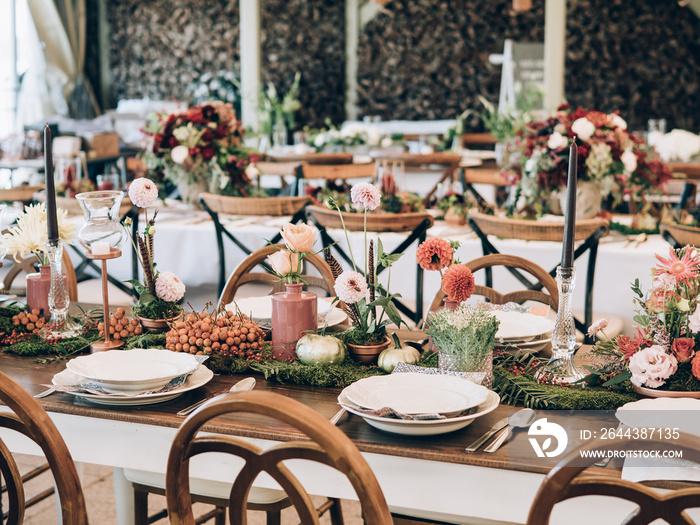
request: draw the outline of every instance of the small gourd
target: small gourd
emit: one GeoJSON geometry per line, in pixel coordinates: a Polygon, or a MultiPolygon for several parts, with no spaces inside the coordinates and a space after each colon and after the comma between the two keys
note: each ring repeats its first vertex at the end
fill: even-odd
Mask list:
{"type": "Polygon", "coordinates": [[[315,334],[306,334],[299,339],[296,346],[296,354],[300,362],[307,365],[326,365],[339,364],[343,362],[345,358],[345,347],[344,343],[335,337],[315,334]]]}
{"type": "Polygon", "coordinates": [[[415,348],[411,346],[401,346],[400,342],[396,334],[392,334],[394,341],[394,348],[388,348],[381,353],[378,358],[378,367],[388,373],[392,372],[398,363],[415,364],[420,358],[420,352],[415,348]]]}

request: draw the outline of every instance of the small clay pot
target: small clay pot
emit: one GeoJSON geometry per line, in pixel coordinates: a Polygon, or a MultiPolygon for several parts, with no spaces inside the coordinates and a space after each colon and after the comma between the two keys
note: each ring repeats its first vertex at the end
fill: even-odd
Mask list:
{"type": "Polygon", "coordinates": [[[379,355],[391,344],[391,340],[387,337],[384,343],[376,345],[355,345],[350,343],[346,343],[347,350],[353,357],[357,361],[362,364],[368,364],[375,363],[379,355]]]}
{"type": "Polygon", "coordinates": [[[176,321],[180,318],[182,314],[169,318],[163,319],[150,319],[140,316],[136,316],[139,321],[143,327],[147,329],[156,331],[161,330],[167,330],[170,324],[176,321]]]}

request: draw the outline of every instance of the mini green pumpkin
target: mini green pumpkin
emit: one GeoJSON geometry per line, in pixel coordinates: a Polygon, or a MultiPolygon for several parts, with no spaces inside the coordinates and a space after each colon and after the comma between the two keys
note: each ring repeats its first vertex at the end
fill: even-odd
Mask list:
{"type": "Polygon", "coordinates": [[[345,347],[344,343],[335,337],[315,334],[306,334],[298,340],[296,347],[297,358],[304,364],[309,365],[326,365],[339,364],[343,362],[345,358],[345,347]]]}
{"type": "Polygon", "coordinates": [[[392,334],[394,341],[394,348],[388,348],[381,353],[378,358],[378,367],[388,373],[392,372],[398,363],[415,364],[420,358],[420,352],[415,348],[411,346],[401,346],[400,342],[396,334],[392,334]]]}

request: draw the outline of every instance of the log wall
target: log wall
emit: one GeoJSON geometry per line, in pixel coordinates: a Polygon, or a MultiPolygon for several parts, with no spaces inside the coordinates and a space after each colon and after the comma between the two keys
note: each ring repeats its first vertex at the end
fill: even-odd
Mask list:
{"type": "MultiPolygon", "coordinates": [[[[362,30],[359,53],[359,102],[361,115],[380,114],[383,118],[408,119],[452,118],[468,107],[478,108],[477,95],[482,94],[494,102],[498,97],[501,69],[488,63],[488,54],[502,52],[505,37],[520,41],[542,41],[544,33],[543,0],[533,0],[533,10],[517,15],[510,11],[512,0],[390,0],[383,11],[362,30]]],[[[571,103],[607,111],[618,109],[634,128],[643,128],[647,119],[666,117],[670,126],[700,131],[700,18],[671,0],[569,0],[566,92],[571,103]]],[[[187,86],[205,72],[239,68],[238,0],[105,0],[109,21],[110,106],[122,98],[184,97],[187,86]]],[[[344,2],[337,0],[262,0],[263,81],[273,80],[281,91],[286,90],[296,71],[301,71],[302,122],[319,127],[327,116],[337,123],[344,119],[344,2]]]]}

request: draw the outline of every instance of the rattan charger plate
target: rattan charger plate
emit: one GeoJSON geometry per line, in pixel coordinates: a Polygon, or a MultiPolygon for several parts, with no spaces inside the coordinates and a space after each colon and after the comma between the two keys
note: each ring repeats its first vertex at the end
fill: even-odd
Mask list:
{"type": "Polygon", "coordinates": [[[309,197],[267,197],[263,198],[245,197],[232,197],[206,193],[199,195],[213,212],[236,215],[278,216],[293,215],[313,200],[309,197]]]}
{"type": "MultiPolygon", "coordinates": [[[[367,231],[380,232],[393,232],[412,231],[426,219],[430,220],[430,227],[435,223],[431,213],[425,212],[399,213],[367,213],[367,231]]],[[[307,208],[319,224],[327,228],[343,229],[343,225],[339,216],[338,211],[332,210],[324,206],[312,205],[307,208]]],[[[364,213],[354,213],[342,212],[343,220],[346,228],[351,231],[364,231],[364,213]]]]}
{"type": "MultiPolygon", "coordinates": [[[[561,242],[563,238],[564,226],[564,221],[529,220],[523,219],[513,219],[489,215],[473,211],[467,216],[473,220],[482,232],[487,235],[492,235],[503,238],[540,241],[550,241],[561,242]]],[[[607,220],[599,218],[576,220],[575,240],[585,240],[602,225],[606,230],[605,235],[609,230],[609,225],[607,220]]]]}
{"type": "Polygon", "coordinates": [[[677,242],[682,245],[690,245],[700,247],[700,228],[684,225],[672,223],[665,223],[660,226],[660,232],[668,231],[677,242]]]}
{"type": "Polygon", "coordinates": [[[32,200],[35,193],[44,189],[44,185],[33,186],[25,185],[21,185],[12,188],[0,190],[0,202],[16,202],[14,201],[28,202],[32,200]]]}

